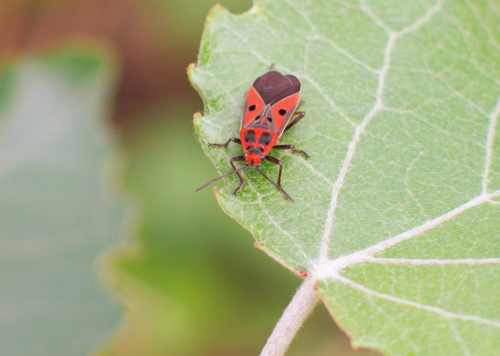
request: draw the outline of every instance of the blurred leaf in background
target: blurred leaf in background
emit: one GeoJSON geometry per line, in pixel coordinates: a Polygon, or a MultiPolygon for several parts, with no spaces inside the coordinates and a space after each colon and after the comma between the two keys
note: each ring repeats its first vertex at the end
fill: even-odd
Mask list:
{"type": "MultiPolygon", "coordinates": [[[[19,0],[19,1],[0,1],[0,52],[9,52],[32,48],[65,38],[75,38],[76,35],[97,37],[107,41],[117,52],[121,62],[122,72],[117,92],[114,119],[122,127],[133,120],[149,120],[142,112],[158,102],[170,102],[190,98],[192,106],[201,109],[201,101],[189,83],[185,72],[188,64],[195,61],[206,16],[209,10],[216,2],[212,0],[144,0],[140,1],[124,0],[19,0]]],[[[236,13],[248,10],[252,4],[250,0],[226,0],[221,3],[236,13]]],[[[170,117],[165,120],[176,120],[170,117]]]]}
{"type": "Polygon", "coordinates": [[[115,82],[115,66],[107,52],[90,45],[70,45],[66,47],[13,58],[0,65],[0,304],[0,355],[84,355],[109,332],[119,317],[117,307],[97,284],[93,267],[95,258],[103,248],[116,241],[124,211],[103,187],[105,172],[113,162],[110,155],[114,147],[105,118],[110,110],[111,91],[115,82]]]}

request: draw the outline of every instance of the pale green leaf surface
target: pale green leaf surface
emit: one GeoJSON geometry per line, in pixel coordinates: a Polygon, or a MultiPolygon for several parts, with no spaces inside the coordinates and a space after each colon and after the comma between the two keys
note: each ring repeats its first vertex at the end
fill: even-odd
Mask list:
{"type": "MultiPolygon", "coordinates": [[[[230,170],[229,157],[242,154],[238,145],[223,149],[206,147],[207,142],[221,142],[238,135],[243,95],[254,80],[274,63],[279,71],[296,75],[301,81],[306,118],[279,139],[311,154],[308,160],[295,153],[277,151],[273,154],[284,161],[283,187],[297,202],[291,203],[256,172],[246,171],[247,184],[236,197],[231,194],[238,184],[235,176],[229,177],[216,194],[223,209],[254,234],[262,249],[293,271],[306,270],[320,282],[320,294],[340,325],[352,336],[353,344],[373,348],[391,355],[495,355],[500,347],[500,280],[498,276],[500,261],[500,129],[500,4],[492,1],[329,2],[313,1],[261,1],[243,16],[234,16],[216,6],[208,18],[197,65],[190,68],[190,78],[205,100],[205,116],[195,116],[195,126],[206,152],[223,174],[230,170]]],[[[278,169],[264,163],[264,171],[274,178],[278,169]]]]}
{"type": "Polygon", "coordinates": [[[0,355],[87,355],[113,327],[118,318],[118,310],[97,280],[94,268],[94,261],[103,248],[116,241],[123,211],[104,188],[105,166],[110,163],[109,156],[114,147],[105,122],[114,76],[108,54],[91,46],[74,46],[15,58],[3,64],[0,73],[0,247],[0,315],[0,355]]]}

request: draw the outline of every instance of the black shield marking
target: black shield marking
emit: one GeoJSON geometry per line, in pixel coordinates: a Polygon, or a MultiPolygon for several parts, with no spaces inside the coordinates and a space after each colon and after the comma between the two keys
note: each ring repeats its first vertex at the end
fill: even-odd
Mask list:
{"type": "Polygon", "coordinates": [[[265,146],[269,144],[272,140],[272,138],[273,138],[271,134],[267,132],[263,132],[259,140],[259,144],[261,144],[265,146]]]}
{"type": "Polygon", "coordinates": [[[249,131],[245,131],[244,136],[246,142],[251,143],[255,143],[255,131],[251,130],[247,130],[249,131]]]}

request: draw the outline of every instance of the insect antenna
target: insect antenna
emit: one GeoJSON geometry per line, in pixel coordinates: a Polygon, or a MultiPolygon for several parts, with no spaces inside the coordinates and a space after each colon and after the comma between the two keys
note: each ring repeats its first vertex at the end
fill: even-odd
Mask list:
{"type": "Polygon", "coordinates": [[[269,181],[275,186],[291,201],[295,203],[294,199],[285,191],[284,190],[281,186],[277,184],[273,181],[258,168],[256,167],[257,170],[269,181]]]}
{"type": "Polygon", "coordinates": [[[211,184],[211,183],[227,176],[233,174],[242,170],[248,167],[249,166],[248,162],[245,166],[241,167],[230,172],[226,174],[220,176],[216,178],[211,180],[195,190],[196,191],[198,191],[202,189],[211,184]]]}

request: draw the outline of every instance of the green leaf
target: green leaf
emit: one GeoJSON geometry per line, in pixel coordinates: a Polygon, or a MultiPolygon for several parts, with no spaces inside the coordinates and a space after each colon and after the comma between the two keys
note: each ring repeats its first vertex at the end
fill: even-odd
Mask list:
{"type": "MultiPolygon", "coordinates": [[[[495,355],[500,347],[500,201],[500,124],[500,4],[489,1],[331,2],[327,1],[259,1],[250,12],[237,17],[215,6],[207,21],[197,65],[189,68],[190,79],[205,101],[205,116],[195,115],[195,127],[205,151],[222,175],[231,170],[228,159],[243,152],[237,145],[225,148],[207,147],[207,142],[223,142],[238,134],[243,95],[257,76],[267,71],[272,62],[280,72],[295,74],[301,81],[306,118],[279,139],[281,143],[293,144],[311,155],[308,160],[292,152],[273,151],[284,163],[283,188],[297,201],[294,205],[255,171],[245,170],[246,185],[237,196],[232,195],[239,178],[229,175],[215,192],[221,207],[254,235],[261,248],[293,272],[306,271],[318,282],[320,295],[339,325],[351,335],[353,344],[376,349],[388,355],[495,355]]],[[[265,163],[262,171],[276,178],[277,168],[265,163]]]]}
{"type": "Polygon", "coordinates": [[[113,146],[104,118],[108,115],[110,92],[114,83],[113,64],[107,52],[95,46],[74,44],[69,46],[14,58],[2,64],[0,74],[0,206],[1,245],[0,282],[2,290],[0,301],[2,320],[0,324],[0,353],[4,355],[85,355],[102,340],[105,334],[112,329],[118,318],[118,309],[98,284],[93,266],[96,257],[104,247],[116,241],[123,211],[103,187],[104,175],[113,146]]]}

